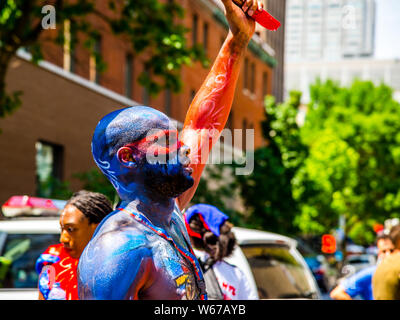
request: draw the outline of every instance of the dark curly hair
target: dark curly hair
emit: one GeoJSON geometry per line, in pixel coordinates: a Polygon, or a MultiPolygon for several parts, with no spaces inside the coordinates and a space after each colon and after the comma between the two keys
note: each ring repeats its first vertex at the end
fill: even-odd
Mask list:
{"type": "Polygon", "coordinates": [[[207,252],[214,261],[214,262],[222,260],[222,259],[231,255],[235,247],[237,242],[236,238],[234,234],[231,230],[233,226],[230,222],[226,221],[221,225],[220,230],[220,235],[219,237],[214,234],[210,231],[206,229],[201,220],[197,214],[190,220],[189,225],[191,229],[195,232],[199,233],[202,237],[201,239],[196,237],[191,237],[192,245],[193,243],[194,248],[203,250],[207,252]]]}
{"type": "Polygon", "coordinates": [[[81,190],[74,193],[71,198],[67,201],[66,205],[72,205],[82,212],[89,221],[90,225],[92,223],[99,224],[103,218],[111,212],[113,211],[111,202],[106,196],[100,193],[87,191],[88,190],[81,190]]]}

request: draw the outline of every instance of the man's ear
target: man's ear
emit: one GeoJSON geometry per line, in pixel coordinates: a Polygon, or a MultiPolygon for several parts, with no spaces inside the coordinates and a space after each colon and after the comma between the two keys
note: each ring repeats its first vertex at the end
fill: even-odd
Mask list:
{"type": "Polygon", "coordinates": [[[120,163],[124,166],[130,168],[132,168],[136,166],[136,162],[137,162],[136,158],[133,153],[133,151],[131,148],[125,147],[121,147],[117,152],[117,156],[120,163]]]}

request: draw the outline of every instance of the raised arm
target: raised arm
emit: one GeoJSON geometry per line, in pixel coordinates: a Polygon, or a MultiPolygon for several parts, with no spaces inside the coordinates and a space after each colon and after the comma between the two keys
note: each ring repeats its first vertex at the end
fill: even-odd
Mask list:
{"type": "Polygon", "coordinates": [[[177,202],[181,210],[190,202],[197,188],[209,154],[213,146],[217,141],[221,133],[224,128],[230,112],[242,61],[248,44],[255,30],[255,22],[245,12],[250,15],[258,9],[262,10],[263,6],[262,1],[251,0],[247,0],[241,9],[230,0],[222,0],[225,7],[225,12],[230,28],[228,35],[209,73],[192,102],[187,113],[181,135],[181,141],[190,148],[190,152],[189,157],[191,161],[192,175],[194,179],[194,186],[178,197],[177,202]]]}

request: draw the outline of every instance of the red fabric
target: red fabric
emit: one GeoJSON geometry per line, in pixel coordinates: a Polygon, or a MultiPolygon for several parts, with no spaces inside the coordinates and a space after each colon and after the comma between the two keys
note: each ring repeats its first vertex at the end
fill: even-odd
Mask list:
{"type": "Polygon", "coordinates": [[[60,260],[57,262],[52,264],[52,267],[54,267],[55,273],[55,282],[59,282],[61,287],[66,293],[66,300],[78,300],[77,277],[77,268],[79,259],[75,259],[70,256],[62,244],[58,244],[49,246],[44,253],[59,256],[60,260]]]}

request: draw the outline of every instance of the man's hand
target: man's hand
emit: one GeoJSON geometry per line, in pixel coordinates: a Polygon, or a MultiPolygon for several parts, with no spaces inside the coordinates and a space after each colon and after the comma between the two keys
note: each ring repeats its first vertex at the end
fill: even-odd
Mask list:
{"type": "Polygon", "coordinates": [[[230,26],[230,30],[224,43],[208,75],[197,93],[190,106],[186,116],[181,136],[181,140],[191,151],[189,155],[191,162],[190,166],[193,170],[192,177],[194,181],[194,185],[177,198],[177,204],[182,211],[192,198],[198,185],[210,151],[216,141],[224,128],[229,115],[233,100],[241,65],[244,58],[247,46],[255,30],[255,22],[250,16],[257,10],[263,8],[262,2],[254,0],[245,0],[243,6],[239,7],[230,0],[222,0],[226,10],[226,16],[230,26]]]}
{"type": "Polygon", "coordinates": [[[234,2],[231,0],[222,0],[225,8],[225,14],[229,24],[232,33],[234,37],[241,41],[247,46],[247,44],[250,40],[254,33],[255,29],[255,20],[249,17],[257,10],[263,10],[263,2],[255,0],[234,0],[234,2]],[[242,3],[241,7],[237,6],[242,3]]]}

